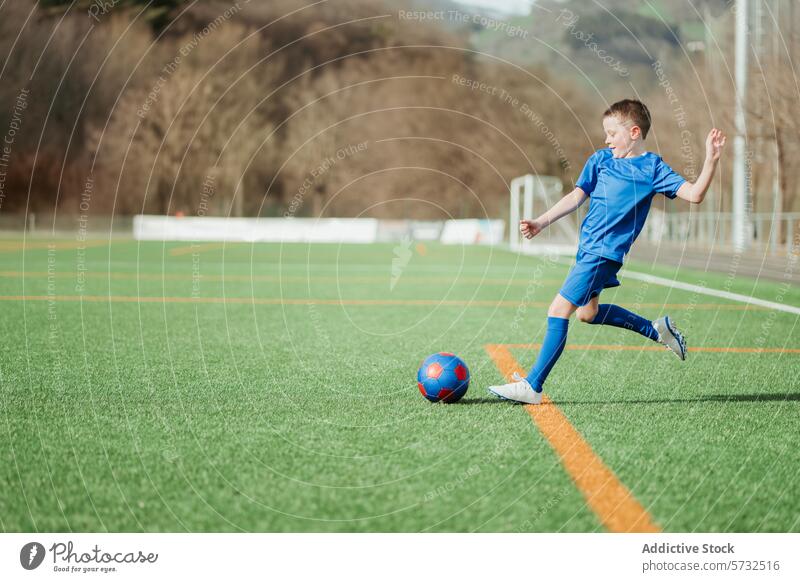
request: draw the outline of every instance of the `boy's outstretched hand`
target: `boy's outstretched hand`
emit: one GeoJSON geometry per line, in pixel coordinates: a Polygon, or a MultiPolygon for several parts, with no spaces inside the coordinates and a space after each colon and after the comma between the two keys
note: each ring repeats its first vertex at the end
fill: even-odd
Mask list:
{"type": "Polygon", "coordinates": [[[531,239],[542,231],[542,226],[535,221],[531,220],[520,220],[520,231],[523,236],[528,239],[531,239]]]}
{"type": "Polygon", "coordinates": [[[714,127],[709,133],[706,140],[706,159],[716,162],[720,158],[722,150],[726,142],[726,137],[722,131],[714,127]]]}

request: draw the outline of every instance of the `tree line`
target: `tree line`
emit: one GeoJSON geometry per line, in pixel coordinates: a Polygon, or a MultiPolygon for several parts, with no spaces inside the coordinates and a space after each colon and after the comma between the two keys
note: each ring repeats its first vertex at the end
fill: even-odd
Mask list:
{"type": "MultiPolygon", "coordinates": [[[[733,132],[732,14],[717,14],[711,24],[715,45],[701,54],[688,54],[679,46],[641,66],[635,83],[620,77],[613,90],[594,93],[563,70],[571,64],[521,64],[474,48],[469,31],[441,22],[397,17],[400,8],[413,9],[413,4],[364,0],[250,2],[101,0],[71,2],[14,0],[0,8],[0,54],[5,61],[0,72],[0,130],[5,136],[0,213],[78,213],[83,206],[98,214],[168,213],[257,216],[357,216],[425,218],[507,216],[509,180],[524,173],[555,175],[570,188],[589,153],[603,146],[600,115],[610,101],[637,93],[655,112],[652,145],[676,170],[691,174],[702,162],[704,134],[713,124],[733,132]]],[[[766,44],[755,71],[750,113],[751,178],[756,210],[770,211],[777,187],[782,210],[793,210],[798,170],[792,162],[800,140],[794,108],[798,94],[791,66],[798,53],[792,14],[784,15],[781,44],[766,44]]],[[[728,209],[730,168],[727,163],[716,186],[716,209],[728,209]]],[[[600,15],[592,13],[575,26],[620,34],[619,25],[605,29],[600,15]]],[[[563,47],[585,52],[586,42],[562,26],[563,47]]],[[[588,74],[619,75],[599,61],[588,74]]],[[[516,34],[521,51],[537,39],[516,34]]]]}

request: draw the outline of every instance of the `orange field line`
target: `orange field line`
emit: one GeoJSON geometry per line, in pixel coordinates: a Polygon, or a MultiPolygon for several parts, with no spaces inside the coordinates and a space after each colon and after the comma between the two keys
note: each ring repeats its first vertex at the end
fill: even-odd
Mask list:
{"type": "Polygon", "coordinates": [[[8,295],[0,297],[0,301],[45,301],[68,302],[74,301],[97,302],[148,303],[191,303],[287,305],[349,305],[372,306],[433,306],[437,305],[452,306],[482,306],[491,307],[498,306],[503,307],[512,306],[516,307],[520,303],[485,300],[444,300],[422,299],[417,300],[367,299],[327,299],[305,298],[270,298],[248,297],[181,297],[169,296],[165,297],[143,296],[73,295],[8,295]]]}
{"type": "MultiPolygon", "coordinates": [[[[606,529],[612,532],[659,532],[660,528],[647,511],[608,467],[603,462],[560,410],[548,397],[544,396],[542,405],[524,405],[533,421],[560,458],[566,470],[592,510],[606,529]]],[[[501,373],[510,381],[514,371],[524,373],[507,347],[501,344],[489,344],[484,347],[501,373]]]]}
{"type": "Polygon", "coordinates": [[[95,247],[107,245],[109,240],[94,240],[78,241],[80,240],[51,242],[37,240],[28,242],[4,241],[0,241],[0,252],[26,251],[31,250],[53,249],[58,250],[95,247]]]}
{"type": "MultiPolygon", "coordinates": [[[[800,354],[800,349],[790,348],[746,347],[689,347],[687,351],[696,352],[735,353],[795,353],[800,354]]],[[[641,346],[619,345],[587,344],[582,345],[568,344],[563,349],[570,350],[597,350],[620,351],[656,351],[660,352],[664,351],[664,346],[641,346]]],[[[513,348],[536,349],[541,347],[541,344],[526,344],[503,344],[508,348],[513,348]]]]}
{"type": "MultiPolygon", "coordinates": [[[[367,306],[441,306],[517,308],[522,307],[547,307],[550,302],[533,302],[482,300],[395,299],[348,299],[286,298],[232,297],[177,297],[97,295],[0,295],[0,301],[52,301],[59,302],[82,301],[88,302],[155,303],[200,303],[223,304],[302,305],[344,305],[367,306]]],[[[654,304],[638,304],[643,307],[666,308],[698,308],[698,304],[654,304]]],[[[754,308],[750,306],[709,304],[709,309],[754,308]]]]}
{"type": "MultiPolygon", "coordinates": [[[[270,298],[248,297],[176,297],[84,295],[9,295],[0,297],[0,301],[61,301],[65,302],[76,301],[96,302],[167,303],[215,303],[285,305],[410,305],[483,306],[503,306],[502,302],[477,300],[473,301],[461,300],[433,300],[423,299],[417,300],[365,299],[327,299],[305,298],[270,298]]],[[[508,302],[517,307],[517,302],[508,302]]]]}

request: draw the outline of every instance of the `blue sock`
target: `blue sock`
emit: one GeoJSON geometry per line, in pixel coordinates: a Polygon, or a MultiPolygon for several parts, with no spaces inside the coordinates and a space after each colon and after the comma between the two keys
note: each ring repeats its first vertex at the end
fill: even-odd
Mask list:
{"type": "Polygon", "coordinates": [[[589,323],[594,324],[598,324],[609,325],[634,331],[654,341],[658,341],[658,334],[653,326],[651,321],[614,304],[602,304],[598,306],[598,311],[596,317],[589,323]]]}
{"type": "Polygon", "coordinates": [[[536,361],[527,377],[529,383],[535,391],[542,392],[544,382],[552,368],[560,356],[566,343],[569,319],[554,317],[548,317],[548,323],[546,335],[536,361]]]}

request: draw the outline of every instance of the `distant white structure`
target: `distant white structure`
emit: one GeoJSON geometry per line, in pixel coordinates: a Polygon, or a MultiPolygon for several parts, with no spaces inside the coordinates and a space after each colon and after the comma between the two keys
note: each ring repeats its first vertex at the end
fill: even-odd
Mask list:
{"type": "Polygon", "coordinates": [[[368,218],[303,218],[287,217],[279,218],[205,217],[188,217],[153,215],[136,215],[133,221],[133,235],[135,240],[201,242],[237,242],[260,243],[267,242],[296,243],[354,243],[369,244],[377,242],[415,241],[439,241],[444,244],[477,245],[497,245],[503,243],[505,223],[502,219],[453,219],[441,221],[387,220],[368,218]]]}
{"type": "Polygon", "coordinates": [[[285,242],[358,243],[372,243],[376,241],[379,223],[378,219],[362,218],[328,218],[324,219],[304,218],[250,218],[228,217],[184,217],[153,215],[138,215],[134,217],[133,232],[134,239],[141,240],[199,242],[285,242]]]}

